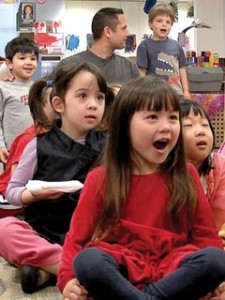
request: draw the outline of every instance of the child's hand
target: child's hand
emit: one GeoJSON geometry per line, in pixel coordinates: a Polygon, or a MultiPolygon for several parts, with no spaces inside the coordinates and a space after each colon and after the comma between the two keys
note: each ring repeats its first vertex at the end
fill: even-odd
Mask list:
{"type": "Polygon", "coordinates": [[[64,300],[88,300],[88,293],[85,289],[85,288],[80,285],[77,279],[71,279],[66,285],[63,291],[64,300]]]}
{"type": "Polygon", "coordinates": [[[32,195],[34,200],[33,202],[45,200],[55,200],[61,197],[64,193],[65,192],[54,192],[56,193],[48,194],[30,194],[32,195]]]}
{"type": "Polygon", "coordinates": [[[26,189],[25,189],[22,194],[21,199],[23,205],[28,205],[32,203],[47,200],[54,200],[59,198],[65,193],[63,192],[56,192],[52,194],[33,194],[29,191],[26,189]]]}
{"type": "Polygon", "coordinates": [[[225,239],[225,225],[224,223],[219,231],[219,235],[220,237],[225,239]]]}
{"type": "Polygon", "coordinates": [[[41,198],[46,199],[54,199],[52,200],[60,198],[63,194],[66,194],[63,192],[54,192],[56,193],[49,194],[43,195],[45,194],[40,195],[41,198]]]}
{"type": "Polygon", "coordinates": [[[6,148],[2,147],[1,149],[0,147],[0,161],[4,164],[8,163],[7,162],[7,157],[8,159],[9,154],[8,150],[6,148]]]}
{"type": "Polygon", "coordinates": [[[1,79],[4,81],[13,81],[15,78],[12,72],[9,72],[6,76],[1,79]]]}
{"type": "Polygon", "coordinates": [[[220,284],[212,294],[212,296],[208,299],[213,300],[225,300],[225,282],[224,282],[220,284]]]}
{"type": "Polygon", "coordinates": [[[219,231],[218,235],[222,238],[223,242],[223,247],[225,247],[225,224],[223,224],[223,225],[219,231]]]}

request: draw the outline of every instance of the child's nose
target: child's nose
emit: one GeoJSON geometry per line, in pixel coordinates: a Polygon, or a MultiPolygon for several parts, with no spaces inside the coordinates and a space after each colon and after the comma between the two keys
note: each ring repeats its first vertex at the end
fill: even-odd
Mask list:
{"type": "Polygon", "coordinates": [[[197,125],[196,128],[196,135],[204,135],[205,133],[204,129],[201,125],[197,125]]]}
{"type": "Polygon", "coordinates": [[[93,98],[91,98],[88,104],[88,109],[96,109],[96,100],[93,98]]]}
{"type": "Polygon", "coordinates": [[[161,125],[162,131],[165,131],[166,132],[171,130],[171,126],[169,122],[169,121],[166,120],[162,122],[161,125]]]}

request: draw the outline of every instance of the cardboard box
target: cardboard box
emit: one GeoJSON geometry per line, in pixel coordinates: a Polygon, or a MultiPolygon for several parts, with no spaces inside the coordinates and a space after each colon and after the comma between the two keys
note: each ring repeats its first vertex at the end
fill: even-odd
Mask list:
{"type": "Polygon", "coordinates": [[[210,68],[202,67],[187,67],[187,71],[189,82],[189,86],[190,92],[220,92],[223,81],[223,75],[224,73],[222,68],[220,67],[214,67],[210,68]]]}

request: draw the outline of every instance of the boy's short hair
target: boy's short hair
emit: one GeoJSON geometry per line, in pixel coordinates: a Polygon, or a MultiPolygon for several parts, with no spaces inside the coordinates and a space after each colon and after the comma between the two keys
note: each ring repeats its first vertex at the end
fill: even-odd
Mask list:
{"type": "Polygon", "coordinates": [[[92,27],[93,39],[96,40],[100,38],[102,36],[104,28],[107,26],[111,28],[112,30],[116,30],[116,28],[118,24],[118,15],[124,14],[123,10],[120,8],[107,7],[100,9],[94,16],[92,22],[92,27]]]}
{"type": "Polygon", "coordinates": [[[6,59],[8,59],[12,61],[15,54],[18,53],[34,53],[38,60],[39,50],[39,48],[37,44],[33,40],[23,37],[16,37],[7,43],[5,49],[5,55],[6,59]]]}
{"type": "Polygon", "coordinates": [[[152,23],[156,16],[157,17],[159,15],[166,15],[170,17],[172,21],[173,24],[175,20],[175,12],[172,6],[168,4],[164,3],[160,3],[155,5],[150,9],[148,17],[148,22],[151,23],[152,23]]]}

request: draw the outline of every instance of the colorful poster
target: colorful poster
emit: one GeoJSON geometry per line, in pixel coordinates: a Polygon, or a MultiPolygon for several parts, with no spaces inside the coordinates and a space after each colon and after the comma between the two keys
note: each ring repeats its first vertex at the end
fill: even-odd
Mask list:
{"type": "Polygon", "coordinates": [[[80,39],[78,35],[72,34],[68,34],[66,37],[66,50],[72,51],[72,52],[77,50],[78,48],[80,43],[80,39]]]}
{"type": "Polygon", "coordinates": [[[61,20],[53,20],[52,23],[53,33],[57,33],[55,34],[59,33],[63,33],[62,24],[61,20]]]}
{"type": "Polygon", "coordinates": [[[10,4],[17,3],[17,0],[0,0],[0,4],[3,3],[10,4]]]}
{"type": "Polygon", "coordinates": [[[94,40],[93,42],[93,34],[89,33],[86,35],[87,47],[87,49],[90,49],[93,44],[94,40]]]}
{"type": "Polygon", "coordinates": [[[126,42],[125,51],[127,53],[136,51],[135,50],[137,45],[136,38],[136,34],[132,34],[128,35],[126,42]]]}
{"type": "Polygon", "coordinates": [[[45,33],[47,32],[46,27],[46,22],[44,21],[37,21],[39,22],[35,22],[33,26],[33,31],[36,33],[45,33]]]}
{"type": "Polygon", "coordinates": [[[34,33],[34,38],[36,42],[40,47],[44,47],[44,46],[48,47],[63,46],[63,34],[44,33],[34,33]]]}

